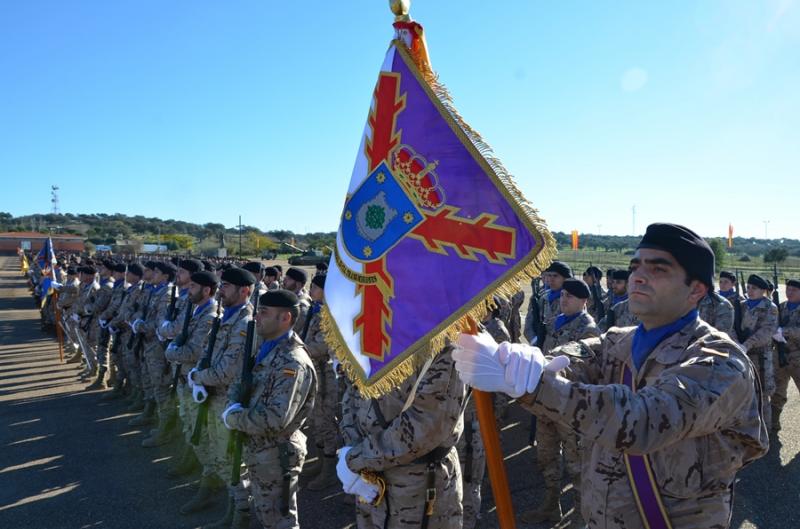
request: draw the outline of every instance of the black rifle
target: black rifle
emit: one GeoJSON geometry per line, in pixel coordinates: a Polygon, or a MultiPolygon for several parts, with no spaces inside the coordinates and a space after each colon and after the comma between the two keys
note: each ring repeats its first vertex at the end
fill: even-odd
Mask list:
{"type": "MultiPolygon", "coordinates": [[[[743,344],[749,338],[752,333],[749,329],[740,328],[741,335],[737,335],[741,344],[743,344]]],[[[742,287],[744,290],[744,298],[747,299],[746,282],[742,271],[737,271],[738,277],[737,283],[742,285],[742,287]]],[[[740,322],[740,327],[742,325],[740,322]]]]}
{"type": "MultiPolygon", "coordinates": [[[[782,325],[782,315],[778,279],[777,264],[774,262],[773,269],[773,277],[774,289],[772,295],[772,299],[778,310],[778,316],[779,326],[782,325]]],[[[773,340],[775,346],[778,352],[778,357],[779,367],[786,367],[789,363],[787,358],[788,352],[788,348],[786,343],[773,340]]]]}
{"type": "MultiPolygon", "coordinates": [[[[604,304],[602,300],[602,296],[599,283],[600,279],[596,274],[591,273],[593,280],[591,287],[591,293],[595,309],[596,309],[598,321],[603,319],[605,316],[605,308],[604,304]]],[[[590,265],[591,268],[591,262],[590,265]]]]}
{"type": "MultiPolygon", "coordinates": [[[[217,305],[216,317],[212,326],[208,339],[205,355],[198,366],[198,371],[210,368],[210,366],[215,344],[221,323],[221,303],[217,305]]],[[[203,428],[207,425],[208,419],[208,398],[204,402],[200,403],[196,420],[191,440],[192,445],[197,446],[200,442],[200,438],[203,428]]]]}
{"type": "MultiPolygon", "coordinates": [[[[173,322],[177,316],[176,305],[178,296],[177,295],[178,286],[174,283],[171,288],[170,297],[170,302],[168,307],[165,321],[173,322]]],[[[162,344],[162,348],[164,352],[171,342],[171,340],[165,340],[162,344]]],[[[191,303],[188,304],[191,306],[191,303]]]]}
{"type": "MultiPolygon", "coordinates": [[[[188,339],[189,326],[192,316],[192,304],[187,297],[187,304],[183,322],[181,334],[171,341],[178,347],[180,347],[184,345],[188,339]]],[[[178,363],[175,368],[175,372],[173,377],[172,390],[172,394],[176,393],[180,375],[182,364],[178,363]]]]}
{"type": "MultiPolygon", "coordinates": [[[[141,352],[143,347],[144,341],[144,334],[140,332],[136,332],[133,336],[135,336],[135,343],[133,348],[134,354],[137,359],[141,357],[141,352]]],[[[146,320],[149,311],[150,305],[153,295],[153,290],[150,290],[146,303],[142,310],[142,321],[146,320]]]]}
{"type": "Polygon", "coordinates": [[[547,330],[543,320],[543,313],[539,303],[539,296],[540,288],[538,279],[534,279],[532,284],[533,290],[532,296],[530,302],[531,305],[532,323],[534,333],[537,339],[536,343],[539,348],[543,347],[544,342],[547,330]]]}
{"type": "Polygon", "coordinates": [[[736,269],[735,273],[738,279],[735,282],[735,295],[736,299],[733,304],[734,312],[734,329],[737,339],[741,344],[744,340],[744,332],[742,328],[742,305],[740,290],[740,284],[738,278],[740,272],[736,269]]]}
{"type": "MultiPolygon", "coordinates": [[[[249,404],[253,387],[253,380],[252,371],[256,354],[256,334],[255,329],[256,325],[255,316],[259,307],[259,298],[256,298],[253,304],[253,318],[248,322],[246,338],[243,352],[242,371],[237,395],[235,401],[245,406],[249,404]]],[[[238,485],[240,478],[242,459],[242,447],[245,435],[243,431],[231,430],[232,454],[232,460],[231,485],[238,485]]]]}

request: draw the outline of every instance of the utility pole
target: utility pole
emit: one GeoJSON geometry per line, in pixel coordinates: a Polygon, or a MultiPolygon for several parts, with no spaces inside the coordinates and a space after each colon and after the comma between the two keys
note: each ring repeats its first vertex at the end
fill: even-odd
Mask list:
{"type": "Polygon", "coordinates": [[[632,235],[636,236],[636,208],[635,203],[632,207],[632,235]]]}
{"type": "Polygon", "coordinates": [[[764,220],[763,223],[764,223],[764,227],[765,239],[768,239],[768,225],[770,222],[770,220],[764,220]]]}
{"type": "Polygon", "coordinates": [[[56,185],[51,185],[51,200],[52,206],[51,210],[52,214],[57,215],[60,213],[59,206],[59,200],[58,195],[59,187],[56,185]]]}
{"type": "Polygon", "coordinates": [[[239,215],[239,222],[238,226],[239,232],[239,256],[243,255],[242,254],[242,228],[241,215],[239,215]]]}

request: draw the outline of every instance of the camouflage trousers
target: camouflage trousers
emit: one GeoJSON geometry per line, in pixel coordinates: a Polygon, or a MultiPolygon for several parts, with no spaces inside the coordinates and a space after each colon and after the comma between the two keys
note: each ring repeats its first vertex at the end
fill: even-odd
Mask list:
{"type": "MultiPolygon", "coordinates": [[[[772,404],[778,411],[782,410],[787,401],[787,393],[789,381],[793,380],[799,392],[800,390],[800,351],[795,351],[788,353],[787,357],[789,364],[784,367],[775,367],[775,390],[772,396],[772,404]]],[[[777,352],[775,352],[773,362],[775,366],[779,366],[777,352]]]]}
{"type": "Polygon", "coordinates": [[[464,430],[457,444],[457,448],[463,480],[463,529],[473,529],[480,517],[481,505],[481,488],[486,468],[486,454],[476,413],[467,411],[464,417],[464,430]]]}
{"type": "MultiPolygon", "coordinates": [[[[204,471],[204,476],[212,472],[226,483],[230,483],[230,478],[232,470],[232,458],[228,451],[228,446],[231,435],[231,431],[227,429],[222,421],[221,416],[226,407],[225,388],[214,388],[217,393],[213,396],[209,396],[209,403],[207,431],[209,465],[211,472],[204,471]]],[[[228,493],[233,500],[237,510],[246,510],[248,506],[248,491],[245,485],[247,480],[246,472],[243,472],[239,483],[234,486],[228,484],[228,493]]]]}
{"type": "Polygon", "coordinates": [[[748,356],[754,365],[762,384],[762,401],[763,417],[764,421],[767,425],[771,424],[771,402],[772,396],[775,391],[775,381],[773,359],[773,351],[748,351],[748,356]]]}
{"type": "Polygon", "coordinates": [[[189,385],[181,380],[179,380],[177,389],[178,407],[178,411],[181,421],[183,433],[186,443],[192,447],[196,455],[204,470],[208,467],[210,461],[208,436],[200,436],[200,443],[196,446],[190,444],[198,414],[199,408],[199,404],[193,401],[191,389],[189,385]]]}
{"type": "Polygon", "coordinates": [[[537,463],[547,488],[556,488],[561,489],[562,465],[562,447],[568,475],[573,484],[575,490],[580,490],[580,467],[581,463],[579,451],[577,435],[569,429],[543,417],[539,417],[537,423],[536,437],[537,447],[537,463]]]}
{"type": "Polygon", "coordinates": [[[318,379],[318,388],[311,416],[311,423],[314,440],[325,456],[334,456],[338,447],[337,442],[339,409],[338,382],[333,370],[333,363],[329,360],[320,360],[314,359],[313,363],[318,379]]]}
{"type": "Polygon", "coordinates": [[[284,485],[279,448],[271,443],[266,445],[249,438],[244,457],[248,472],[250,489],[252,496],[252,506],[255,516],[263,528],[288,529],[299,528],[297,497],[298,479],[307,453],[305,435],[297,430],[286,444],[288,455],[288,470],[290,482],[290,493],[286,502],[286,515],[281,513],[284,502],[284,485]]]}
{"type": "Polygon", "coordinates": [[[146,369],[151,387],[153,397],[157,404],[159,409],[159,414],[168,405],[171,399],[170,388],[172,380],[171,371],[167,362],[161,342],[157,338],[146,339],[143,351],[143,360],[146,365],[146,369]]]}
{"type": "Polygon", "coordinates": [[[134,347],[128,348],[131,336],[130,330],[126,330],[117,334],[117,338],[120,342],[119,350],[122,356],[122,363],[124,366],[124,371],[130,385],[133,389],[142,390],[142,382],[140,361],[135,357],[134,347]]]}
{"type": "Polygon", "coordinates": [[[93,321],[93,331],[89,335],[93,337],[89,344],[95,349],[96,358],[99,367],[107,367],[108,361],[108,353],[110,348],[111,338],[110,332],[106,329],[102,329],[96,321],[93,321]]]}
{"type": "MultiPolygon", "coordinates": [[[[386,491],[384,499],[376,506],[356,501],[357,527],[361,529],[409,529],[421,527],[425,510],[427,471],[425,464],[411,464],[388,469],[382,475],[386,482],[386,491]]],[[[437,467],[435,471],[436,498],[428,524],[428,529],[460,529],[462,525],[462,481],[457,451],[453,448],[448,455],[437,467]]]]}

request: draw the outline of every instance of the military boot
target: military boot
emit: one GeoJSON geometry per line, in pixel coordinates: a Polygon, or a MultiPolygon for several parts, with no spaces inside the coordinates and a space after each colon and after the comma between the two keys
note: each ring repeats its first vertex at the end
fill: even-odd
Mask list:
{"type": "Polygon", "coordinates": [[[82,354],[78,351],[76,352],[75,352],[70,356],[66,359],[65,363],[69,364],[73,364],[80,363],[82,359],[82,354]]]}
{"type": "Polygon", "coordinates": [[[770,428],[772,432],[778,432],[781,430],[780,417],[782,410],[773,405],[771,407],[772,411],[771,416],[771,423],[770,428]]]}
{"type": "Polygon", "coordinates": [[[79,375],[80,381],[85,382],[89,379],[95,376],[97,372],[97,366],[95,365],[91,367],[91,368],[87,366],[79,375]]]}
{"type": "Polygon", "coordinates": [[[142,447],[155,447],[164,445],[168,443],[172,440],[172,431],[169,427],[170,417],[166,412],[159,413],[158,425],[148,438],[144,439],[141,444],[142,447]]]}
{"type": "Polygon", "coordinates": [[[98,375],[94,382],[85,388],[85,391],[89,391],[99,389],[103,387],[105,374],[107,369],[104,367],[100,367],[98,371],[98,375]]]}
{"type": "Polygon", "coordinates": [[[317,446],[317,455],[316,459],[313,463],[308,465],[304,464],[301,472],[304,479],[314,478],[322,471],[323,450],[321,446],[317,446]]]}
{"type": "Polygon", "coordinates": [[[108,362],[110,363],[108,371],[109,375],[108,381],[107,383],[109,387],[115,386],[117,382],[117,378],[118,373],[115,365],[113,361],[108,362]]]}
{"type": "Polygon", "coordinates": [[[235,509],[233,515],[233,519],[229,529],[250,529],[250,510],[241,510],[235,509]]]}
{"type": "MultiPolygon", "coordinates": [[[[100,400],[108,401],[123,398],[124,396],[124,389],[122,380],[118,379],[114,385],[112,391],[103,395],[100,400]]],[[[110,378],[108,383],[110,386],[110,378]]]]}
{"type": "Polygon", "coordinates": [[[144,407],[143,395],[142,391],[137,389],[138,390],[134,390],[129,400],[129,404],[125,411],[132,412],[141,411],[144,407]]]}
{"type": "Polygon", "coordinates": [[[176,465],[172,466],[167,472],[167,476],[170,478],[176,478],[193,473],[199,466],[199,462],[191,445],[187,444],[184,447],[176,465]]]}
{"type": "Polygon", "coordinates": [[[227,507],[225,514],[222,518],[211,524],[202,526],[202,529],[230,529],[233,520],[234,514],[234,502],[233,498],[229,497],[227,507]]]}
{"type": "Polygon", "coordinates": [[[321,469],[316,478],[307,484],[306,489],[313,491],[321,491],[339,482],[336,470],[337,460],[336,455],[330,456],[325,455],[322,459],[321,469]]]}
{"type": "Polygon", "coordinates": [[[558,522],[563,518],[559,501],[560,495],[560,487],[548,487],[545,492],[545,496],[542,502],[536,509],[523,512],[520,516],[520,520],[528,524],[537,524],[545,521],[554,522],[558,522]]]}
{"type": "Polygon", "coordinates": [[[144,405],[142,412],[136,417],[129,421],[128,425],[133,426],[141,426],[148,425],[156,419],[154,419],[156,408],[155,402],[152,400],[147,400],[144,405]]]}
{"type": "MultiPolygon", "coordinates": [[[[180,513],[186,515],[203,510],[210,506],[213,502],[214,496],[218,489],[218,487],[214,487],[212,478],[209,476],[202,476],[198,489],[194,496],[185,504],[180,509],[180,513]]],[[[230,500],[230,507],[232,510],[232,500],[230,500]]]]}

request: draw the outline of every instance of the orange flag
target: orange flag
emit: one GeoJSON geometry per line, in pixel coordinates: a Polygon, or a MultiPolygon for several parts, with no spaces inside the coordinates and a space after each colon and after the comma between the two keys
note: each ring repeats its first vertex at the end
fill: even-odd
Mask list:
{"type": "Polygon", "coordinates": [[[571,234],[572,240],[571,238],[572,244],[572,248],[573,250],[577,250],[579,246],[579,235],[577,230],[573,230],[571,234]]]}
{"type": "Polygon", "coordinates": [[[729,223],[728,232],[728,248],[732,248],[733,246],[733,227],[731,223],[729,223]]]}

